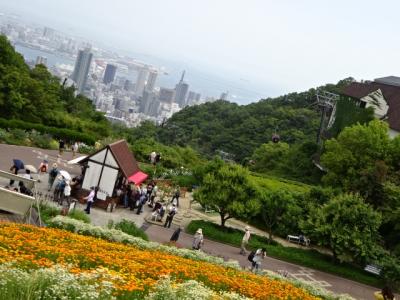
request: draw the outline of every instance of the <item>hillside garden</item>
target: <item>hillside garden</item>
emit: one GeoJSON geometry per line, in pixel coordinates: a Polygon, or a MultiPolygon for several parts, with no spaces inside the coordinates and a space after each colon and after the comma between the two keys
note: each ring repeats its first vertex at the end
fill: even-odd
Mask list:
{"type": "MultiPolygon", "coordinates": [[[[272,244],[273,237],[304,233],[315,243],[332,252],[331,263],[326,271],[344,275],[336,270],[347,264],[360,270],[367,264],[374,263],[382,266],[382,275],[373,282],[356,275],[346,276],[366,283],[379,284],[384,281],[395,288],[400,286],[400,187],[400,138],[389,140],[387,123],[370,120],[370,112],[358,116],[359,124],[353,125],[351,120],[342,120],[322,149],[315,143],[320,114],[313,105],[316,89],[295,93],[242,106],[224,101],[218,101],[184,109],[159,126],[147,121],[136,128],[127,128],[109,124],[103,115],[95,110],[89,99],[75,94],[74,88],[65,86],[41,64],[30,70],[3,35],[0,38],[0,142],[46,148],[56,148],[58,139],[83,142],[87,145],[80,151],[90,153],[98,147],[122,138],[126,139],[144,171],[153,178],[170,179],[174,184],[191,189],[195,187],[194,199],[204,207],[212,208],[220,215],[220,226],[216,229],[226,233],[225,222],[231,218],[243,220],[269,232],[269,239],[263,242],[272,244]],[[155,170],[148,162],[148,156],[153,150],[161,154],[161,161],[155,170]],[[313,163],[315,153],[319,153],[323,170],[318,169],[313,163]],[[271,142],[272,135],[279,135],[279,143],[271,142]]],[[[53,257],[46,250],[39,260],[46,266],[72,262],[84,267],[88,265],[94,268],[92,261],[58,254],[53,257]]],[[[147,293],[159,278],[149,273],[149,282],[126,281],[126,287],[137,288],[147,293]]],[[[336,92],[353,80],[349,78],[320,88],[336,92]]],[[[195,279],[211,289],[215,289],[215,282],[210,284],[203,278],[188,276],[184,269],[174,280],[184,273],[186,279],[195,279]]],[[[13,234],[31,231],[39,235],[44,232],[29,227],[13,228],[13,234]]],[[[296,256],[297,262],[312,260],[297,254],[287,254],[289,260],[296,256]]],[[[222,290],[230,290],[229,282],[224,283],[222,290]]],[[[34,257],[26,254],[24,261],[34,257]]],[[[252,296],[246,290],[243,295],[252,296]]],[[[244,292],[237,287],[232,290],[244,292]]],[[[40,246],[29,244],[35,249],[40,246]]],[[[48,245],[39,245],[47,249],[48,245]]]]}

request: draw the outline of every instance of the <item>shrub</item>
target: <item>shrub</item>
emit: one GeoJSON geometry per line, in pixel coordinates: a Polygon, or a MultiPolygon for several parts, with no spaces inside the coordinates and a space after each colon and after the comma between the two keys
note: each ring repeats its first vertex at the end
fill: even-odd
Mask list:
{"type": "MultiPolygon", "coordinates": [[[[273,244],[269,244],[266,238],[253,234],[252,235],[249,242],[249,248],[253,249],[266,247],[268,255],[277,258],[304,266],[331,273],[363,283],[375,286],[382,286],[382,280],[366,272],[356,265],[344,263],[339,264],[332,262],[332,257],[328,255],[322,254],[315,250],[305,249],[290,247],[285,247],[274,242],[273,244]]],[[[198,228],[202,228],[204,236],[207,238],[236,246],[240,245],[244,232],[228,227],[225,229],[214,223],[201,220],[193,220],[187,227],[187,232],[193,234],[198,228]]]]}
{"type": "Polygon", "coordinates": [[[83,299],[87,300],[92,299],[112,299],[113,286],[108,282],[110,275],[107,276],[104,271],[102,272],[93,271],[86,274],[72,274],[62,267],[57,266],[49,268],[45,268],[29,271],[23,270],[13,267],[9,264],[4,264],[0,266],[0,290],[1,298],[10,300],[25,299],[40,299],[44,300],[59,299],[83,299]]]}
{"type": "Polygon", "coordinates": [[[73,219],[82,221],[82,222],[90,224],[91,221],[89,216],[85,213],[83,211],[77,210],[73,210],[68,214],[68,218],[69,217],[73,219]]]}
{"type": "Polygon", "coordinates": [[[53,218],[61,213],[61,211],[59,208],[49,205],[50,204],[41,203],[40,206],[40,214],[42,221],[46,224],[53,218]]]}
{"type": "MultiPolygon", "coordinates": [[[[198,228],[202,228],[204,236],[211,239],[219,241],[236,246],[240,246],[244,233],[243,231],[229,227],[222,228],[220,225],[211,222],[200,220],[195,220],[190,222],[186,229],[187,233],[194,234],[198,228]]],[[[268,242],[268,238],[252,234],[251,238],[248,245],[252,249],[256,249],[264,247],[268,242]]],[[[272,241],[273,244],[277,245],[277,242],[272,241]]]]}
{"type": "Polygon", "coordinates": [[[68,140],[81,141],[91,145],[95,144],[95,137],[92,135],[65,128],[61,128],[46,126],[42,124],[36,123],[32,123],[14,119],[8,120],[0,118],[0,127],[4,128],[17,129],[23,131],[13,131],[13,135],[17,138],[21,138],[25,134],[24,130],[30,130],[34,129],[39,132],[46,134],[46,133],[51,135],[56,138],[63,138],[68,140]],[[22,132],[24,133],[22,136],[22,132]]]}
{"type": "Polygon", "coordinates": [[[35,130],[32,130],[29,134],[29,138],[33,144],[39,147],[44,149],[48,149],[50,148],[50,144],[52,140],[51,136],[48,134],[41,134],[35,130]]]}
{"type": "Polygon", "coordinates": [[[113,225],[111,225],[111,228],[116,228],[114,229],[120,230],[125,233],[135,237],[139,237],[147,241],[149,240],[147,235],[142,229],[138,228],[134,222],[124,219],[121,220],[121,221],[113,225]]]}

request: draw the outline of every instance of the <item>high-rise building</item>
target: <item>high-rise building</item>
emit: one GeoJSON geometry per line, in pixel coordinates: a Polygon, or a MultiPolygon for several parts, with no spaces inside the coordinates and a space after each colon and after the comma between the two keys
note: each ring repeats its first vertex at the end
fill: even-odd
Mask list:
{"type": "Polygon", "coordinates": [[[200,101],[200,97],[201,97],[200,93],[192,92],[194,91],[189,91],[186,103],[190,106],[191,105],[195,103],[200,101]]]}
{"type": "Polygon", "coordinates": [[[134,89],[134,84],[129,80],[125,80],[124,85],[124,90],[129,91],[133,91],[134,89]]]}
{"type": "Polygon", "coordinates": [[[44,27],[43,32],[43,36],[48,38],[52,38],[53,37],[55,32],[54,29],[48,27],[44,27]]]}
{"type": "Polygon", "coordinates": [[[77,90],[80,94],[85,88],[87,79],[93,55],[90,51],[90,48],[87,48],[83,50],[79,50],[73,73],[72,72],[71,79],[75,82],[77,90]]]}
{"type": "Polygon", "coordinates": [[[220,97],[219,99],[222,100],[228,100],[228,98],[229,92],[227,91],[228,92],[223,92],[220,97]]]}
{"type": "Polygon", "coordinates": [[[35,65],[41,64],[46,65],[47,65],[47,58],[42,56],[37,56],[35,65]]]}
{"type": "Polygon", "coordinates": [[[145,88],[147,77],[148,79],[149,72],[147,68],[141,68],[138,73],[137,80],[136,79],[135,93],[137,97],[141,97],[145,88]]]}
{"type": "Polygon", "coordinates": [[[139,110],[139,112],[143,113],[147,115],[157,115],[158,108],[160,104],[155,93],[147,90],[143,90],[143,95],[141,99],[139,110]]]}
{"type": "Polygon", "coordinates": [[[103,81],[104,84],[108,84],[114,81],[117,68],[116,66],[111,64],[107,64],[104,74],[103,81]]]}
{"type": "Polygon", "coordinates": [[[185,106],[186,104],[186,98],[189,88],[189,84],[188,84],[182,80],[184,80],[185,71],[183,71],[182,76],[178,84],[176,85],[175,90],[176,94],[175,95],[175,101],[181,108],[185,106]]]}
{"type": "Polygon", "coordinates": [[[150,70],[146,85],[146,90],[151,91],[154,89],[158,74],[156,70],[150,70]]]}
{"type": "Polygon", "coordinates": [[[173,101],[175,97],[175,91],[174,89],[170,89],[162,87],[160,89],[159,96],[159,100],[162,102],[171,104],[173,101]]]}

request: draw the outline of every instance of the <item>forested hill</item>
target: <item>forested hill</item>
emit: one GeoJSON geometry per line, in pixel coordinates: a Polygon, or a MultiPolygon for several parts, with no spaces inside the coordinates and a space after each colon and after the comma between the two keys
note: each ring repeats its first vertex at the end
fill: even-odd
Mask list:
{"type": "MultiPolygon", "coordinates": [[[[315,141],[319,123],[319,113],[312,104],[316,101],[316,89],[311,89],[302,93],[294,93],[280,97],[262,100],[258,102],[243,106],[225,101],[218,101],[197,106],[188,107],[173,115],[160,130],[158,136],[161,141],[167,144],[189,145],[204,154],[211,156],[215,155],[219,150],[232,154],[232,158],[241,162],[252,155],[255,149],[262,144],[271,141],[272,136],[275,132],[280,136],[281,140],[290,144],[296,144],[315,141]]],[[[327,85],[321,88],[331,91],[336,91],[353,79],[349,78],[341,81],[336,85],[327,85]]]]}
{"type": "Polygon", "coordinates": [[[22,56],[16,52],[5,36],[0,35],[0,118],[7,119],[14,119],[26,122],[26,124],[38,124],[65,129],[86,134],[98,138],[110,134],[110,126],[103,114],[96,112],[90,100],[80,95],[76,96],[74,87],[65,87],[60,83],[60,79],[51,75],[45,66],[39,65],[32,69],[26,65],[22,56]]]}

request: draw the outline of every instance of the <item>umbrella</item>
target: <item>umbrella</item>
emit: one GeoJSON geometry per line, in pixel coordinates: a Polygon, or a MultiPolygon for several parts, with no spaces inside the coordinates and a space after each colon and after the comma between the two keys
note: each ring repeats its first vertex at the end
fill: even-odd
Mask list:
{"type": "Polygon", "coordinates": [[[71,175],[66,171],[65,170],[61,170],[60,172],[59,170],[59,174],[65,178],[65,179],[69,181],[70,180],[72,179],[71,175]]]}
{"type": "Polygon", "coordinates": [[[37,173],[37,169],[32,165],[27,165],[26,164],[25,169],[30,171],[32,173],[37,173]]]}
{"type": "Polygon", "coordinates": [[[24,169],[24,164],[21,160],[17,159],[13,159],[13,162],[16,168],[19,169],[24,169]]]}

